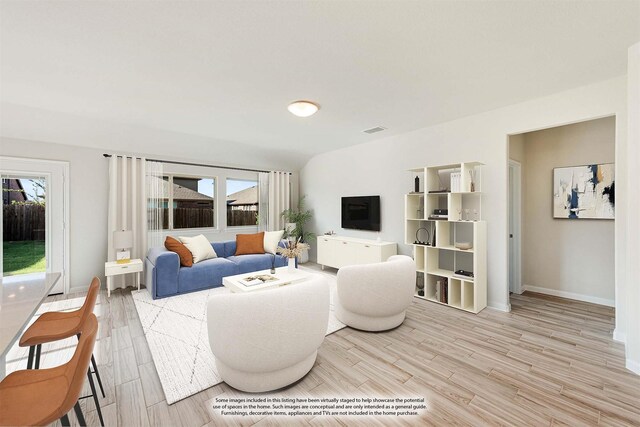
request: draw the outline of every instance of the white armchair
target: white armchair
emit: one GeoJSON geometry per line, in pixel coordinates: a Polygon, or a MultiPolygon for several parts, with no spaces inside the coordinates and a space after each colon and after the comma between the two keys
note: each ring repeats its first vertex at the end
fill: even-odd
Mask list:
{"type": "Polygon", "coordinates": [[[219,374],[226,383],[239,390],[250,392],[262,392],[282,388],[298,380],[307,374],[315,363],[317,351],[324,339],[328,324],[330,297],[329,286],[325,278],[315,274],[311,279],[291,285],[261,291],[215,295],[210,297],[207,308],[209,340],[219,374]]]}
{"type": "Polygon", "coordinates": [[[342,322],[353,328],[369,331],[382,331],[397,327],[404,321],[406,309],[411,302],[415,291],[416,267],[414,260],[410,257],[401,255],[390,256],[386,262],[371,264],[346,266],[339,269],[337,276],[337,296],[335,304],[336,317],[342,322]]]}

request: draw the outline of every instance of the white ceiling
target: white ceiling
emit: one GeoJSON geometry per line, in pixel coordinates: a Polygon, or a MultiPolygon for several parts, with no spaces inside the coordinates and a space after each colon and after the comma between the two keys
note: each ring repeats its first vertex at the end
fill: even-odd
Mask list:
{"type": "Polygon", "coordinates": [[[628,47],[640,39],[640,1],[353,1],[260,1],[199,2],[183,1],[49,1],[1,1],[0,19],[2,130],[4,136],[37,138],[48,141],[193,158],[220,158],[230,162],[246,163],[247,154],[264,152],[298,165],[316,153],[381,138],[625,74],[628,47]],[[287,103],[300,98],[317,101],[322,109],[312,118],[301,119],[287,113],[287,103]],[[371,136],[361,130],[380,125],[389,129],[371,136]],[[225,158],[220,149],[235,149],[243,155],[225,158]]]}

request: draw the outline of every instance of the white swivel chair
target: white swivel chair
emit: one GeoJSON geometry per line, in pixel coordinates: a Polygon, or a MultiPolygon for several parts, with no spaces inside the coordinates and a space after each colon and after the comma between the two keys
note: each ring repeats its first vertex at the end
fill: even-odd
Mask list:
{"type": "Polygon", "coordinates": [[[315,275],[309,280],[273,289],[244,293],[233,293],[210,296],[207,308],[209,340],[219,374],[226,383],[237,389],[248,392],[261,392],[279,389],[295,382],[306,375],[314,365],[318,350],[324,339],[328,325],[330,298],[329,286],[325,278],[320,275],[315,275]]]}
{"type": "Polygon", "coordinates": [[[336,317],[342,322],[353,328],[368,331],[382,331],[397,327],[404,321],[406,309],[410,304],[415,293],[416,267],[414,260],[410,257],[401,255],[390,256],[386,262],[370,264],[346,266],[339,269],[337,276],[337,296],[335,304],[336,317]]]}

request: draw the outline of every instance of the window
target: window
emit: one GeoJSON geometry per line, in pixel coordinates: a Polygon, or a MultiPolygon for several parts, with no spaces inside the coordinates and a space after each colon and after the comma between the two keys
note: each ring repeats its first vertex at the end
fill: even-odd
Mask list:
{"type": "Polygon", "coordinates": [[[259,197],[258,184],[257,180],[235,179],[226,179],[226,188],[227,196],[226,200],[227,208],[227,227],[246,226],[255,226],[258,220],[259,204],[259,197]]]}
{"type": "Polygon", "coordinates": [[[215,183],[215,179],[211,178],[205,178],[183,177],[174,176],[172,185],[173,227],[175,229],[215,227],[215,205],[214,201],[215,183]]]}
{"type": "Polygon", "coordinates": [[[162,176],[164,199],[157,201],[149,199],[149,213],[150,219],[154,209],[162,209],[162,229],[212,228],[216,226],[215,193],[215,178],[208,177],[178,176],[162,176]]]}

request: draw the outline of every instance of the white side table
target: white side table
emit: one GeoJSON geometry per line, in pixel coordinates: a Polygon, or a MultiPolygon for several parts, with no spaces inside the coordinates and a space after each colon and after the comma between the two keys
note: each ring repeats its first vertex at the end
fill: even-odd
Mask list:
{"type": "Polygon", "coordinates": [[[140,290],[140,274],[143,270],[143,264],[142,260],[138,259],[131,259],[129,263],[119,264],[114,261],[105,263],[105,275],[107,279],[107,286],[108,296],[109,298],[112,286],[112,277],[114,276],[132,273],[136,273],[136,285],[138,290],[140,290]]]}

